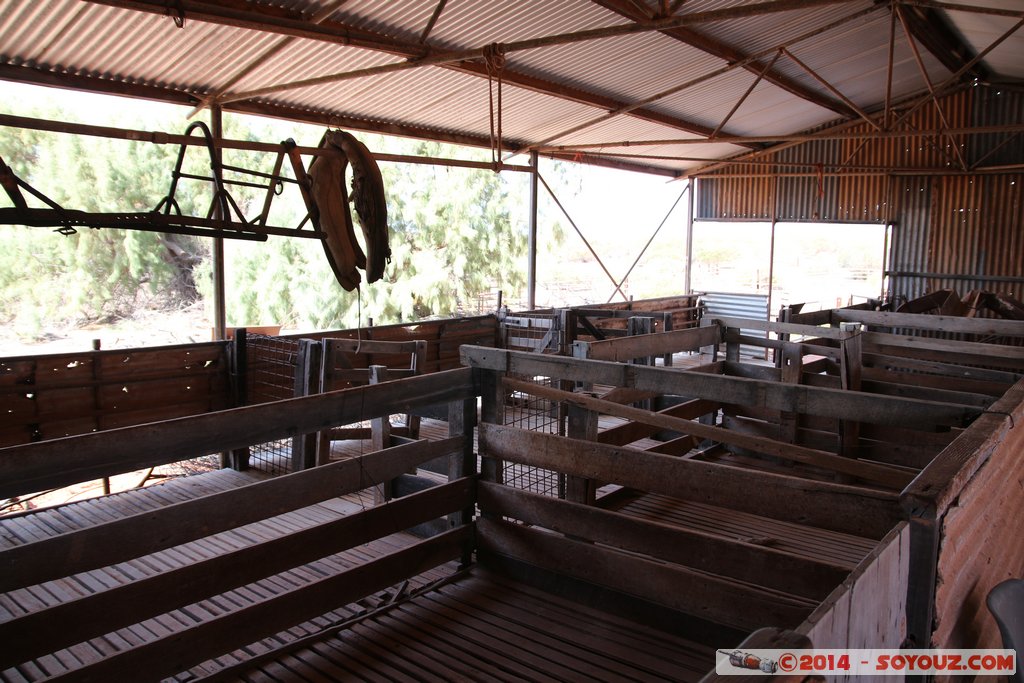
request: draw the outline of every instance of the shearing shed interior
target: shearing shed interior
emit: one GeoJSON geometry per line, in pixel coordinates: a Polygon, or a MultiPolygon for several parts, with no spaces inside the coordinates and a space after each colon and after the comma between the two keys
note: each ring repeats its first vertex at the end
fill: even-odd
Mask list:
{"type": "MultiPolygon", "coordinates": [[[[217,453],[224,468],[151,486],[0,517],[0,678],[6,681],[713,680],[721,656],[756,648],[1014,648],[1013,633],[990,608],[992,590],[1024,575],[1024,242],[1024,41],[1022,0],[550,0],[275,0],[5,0],[0,3],[0,80],[190,105],[200,123],[187,132],[131,131],[1,114],[2,126],[209,148],[216,203],[205,217],[164,211],[102,215],[59,206],[0,163],[0,223],[54,228],[174,231],[217,239],[318,238],[345,290],[378,275],[388,237],[382,222],[358,260],[315,188],[340,157],[371,177],[377,155],[357,141],[360,133],[377,132],[491,150],[491,162],[412,158],[391,161],[460,165],[528,174],[532,215],[525,310],[295,335],[225,326],[222,272],[214,342],[0,358],[0,499],[10,499],[217,453]],[[692,250],[679,254],[677,295],[549,309],[536,302],[537,167],[542,157],[652,174],[685,188],[693,221],[764,221],[828,223],[837,235],[854,223],[885,226],[885,290],[879,298],[842,307],[759,309],[691,288],[692,250]],[[221,183],[217,149],[272,152],[299,184],[310,214],[297,229],[239,217],[221,183]],[[228,111],[318,124],[333,130],[327,146],[308,148],[225,139],[218,121],[228,111]]],[[[354,204],[364,229],[383,209],[373,187],[354,204]]]]}

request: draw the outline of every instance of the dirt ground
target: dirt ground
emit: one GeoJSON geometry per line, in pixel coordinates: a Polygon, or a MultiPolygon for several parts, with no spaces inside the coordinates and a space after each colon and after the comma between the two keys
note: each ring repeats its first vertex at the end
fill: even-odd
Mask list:
{"type": "Polygon", "coordinates": [[[0,358],[16,356],[85,351],[93,348],[93,340],[100,340],[100,349],[119,349],[202,342],[211,340],[213,325],[202,304],[171,310],[150,310],[140,309],[133,317],[116,321],[106,325],[90,325],[79,327],[49,327],[31,336],[18,332],[16,326],[0,326],[0,358]]]}

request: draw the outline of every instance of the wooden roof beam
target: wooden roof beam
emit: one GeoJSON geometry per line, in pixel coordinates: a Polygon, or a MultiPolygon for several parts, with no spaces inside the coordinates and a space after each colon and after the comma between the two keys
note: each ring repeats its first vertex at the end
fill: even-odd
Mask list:
{"type": "MultiPolygon", "coordinates": [[[[842,102],[828,97],[771,68],[766,69],[766,64],[758,60],[745,63],[743,68],[760,76],[763,72],[763,79],[785,90],[802,99],[850,118],[855,118],[859,115],[842,102]]],[[[688,27],[677,27],[660,31],[665,35],[731,63],[745,61],[748,56],[735,47],[688,27]]],[[[633,21],[642,22],[657,18],[644,13],[633,3],[628,0],[591,0],[595,3],[633,21]]]]}

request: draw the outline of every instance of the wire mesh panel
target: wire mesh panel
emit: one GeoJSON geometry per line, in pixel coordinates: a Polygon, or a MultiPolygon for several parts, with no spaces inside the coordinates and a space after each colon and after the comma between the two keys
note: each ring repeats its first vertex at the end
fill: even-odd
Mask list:
{"type": "MultiPolygon", "coordinates": [[[[526,430],[565,435],[565,409],[564,404],[517,391],[513,391],[505,396],[505,424],[526,430]]],[[[565,478],[563,474],[549,470],[505,461],[503,469],[503,480],[506,485],[542,495],[565,497],[565,478]]],[[[517,376],[518,379],[544,386],[558,385],[558,381],[547,377],[517,376]]]]}
{"type": "MultiPolygon", "coordinates": [[[[246,339],[247,363],[247,401],[249,405],[291,398],[295,396],[296,374],[300,345],[300,340],[255,334],[248,334],[246,339]]],[[[249,447],[249,465],[272,474],[283,474],[291,471],[293,439],[284,439],[260,444],[254,444],[249,447]]]]}
{"type": "Polygon", "coordinates": [[[560,310],[539,312],[534,311],[505,316],[500,320],[504,348],[515,350],[544,353],[549,352],[559,353],[562,344],[560,310]]]}

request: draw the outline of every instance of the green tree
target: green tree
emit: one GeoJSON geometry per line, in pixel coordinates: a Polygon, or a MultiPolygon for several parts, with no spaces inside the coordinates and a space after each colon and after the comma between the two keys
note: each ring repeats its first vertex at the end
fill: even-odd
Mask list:
{"type": "MultiPolygon", "coordinates": [[[[334,278],[318,241],[272,238],[265,245],[229,245],[226,267],[228,324],[278,323],[290,327],[328,328],[366,324],[368,317],[381,324],[452,315],[471,306],[478,295],[498,286],[516,292],[525,285],[525,257],[527,241],[525,222],[513,214],[509,178],[487,171],[424,165],[381,163],[387,197],[392,258],[382,281],[372,284],[362,283],[359,294],[345,292],[334,278]]],[[[397,143],[364,136],[372,148],[418,155],[449,156],[454,151],[436,143],[397,143]]],[[[284,213],[294,224],[305,209],[292,204],[284,213]]]]}
{"type": "MultiPolygon", "coordinates": [[[[197,297],[192,271],[205,254],[206,247],[197,238],[152,232],[106,229],[81,229],[69,236],[59,235],[45,229],[2,226],[8,247],[0,255],[0,285],[4,294],[0,315],[5,321],[18,320],[25,332],[39,331],[44,320],[51,324],[106,321],[129,315],[141,302],[161,306],[186,304],[197,297]]],[[[98,212],[135,212],[151,210],[167,192],[177,147],[39,132],[0,126],[0,155],[10,164],[17,175],[64,208],[98,212]]],[[[184,183],[177,197],[183,211],[193,211],[203,190],[198,183],[184,183]]],[[[58,119],[66,117],[60,109],[35,113],[41,118],[58,119]]],[[[29,195],[29,206],[44,206],[29,195]]],[[[137,122],[114,121],[128,127],[137,122]]],[[[9,205],[6,195],[1,201],[9,205]]]]}
{"type": "MultiPolygon", "coordinates": [[[[370,318],[381,324],[454,314],[473,309],[477,296],[498,286],[512,299],[525,285],[526,223],[526,175],[426,165],[381,163],[388,199],[392,257],[384,279],[371,285],[364,282],[358,295],[344,291],[336,281],[318,240],[272,237],[265,242],[225,241],[228,324],[279,323],[289,327],[322,328],[353,326],[370,318]]],[[[179,307],[203,300],[212,313],[210,239],[131,230],[83,229],[67,237],[43,229],[1,226],[7,245],[0,253],[0,321],[34,335],[47,327],[106,322],[131,315],[137,308],[179,307]]],[[[37,132],[0,126],[0,154],[21,177],[66,208],[105,212],[149,211],[166,195],[179,147],[37,132]]],[[[229,115],[225,117],[225,138],[265,141],[304,136],[300,144],[315,145],[323,130],[229,115]]],[[[487,153],[442,145],[359,134],[373,151],[482,159],[487,153]]],[[[208,181],[181,180],[175,197],[183,213],[206,215],[212,196],[208,181]]],[[[307,215],[299,193],[291,186],[273,200],[271,225],[294,227],[307,215]]],[[[178,114],[138,121],[116,116],[108,124],[125,128],[182,132],[188,123],[178,114]]],[[[267,173],[273,169],[273,154],[224,150],[224,163],[267,173]]],[[[230,184],[228,188],[247,220],[258,214],[266,195],[260,190],[230,184]]],[[[185,172],[208,176],[210,163],[204,147],[190,147],[185,172]]],[[[20,113],[48,119],[73,118],[56,109],[20,113]]],[[[228,179],[252,180],[229,171],[228,179]]]]}

